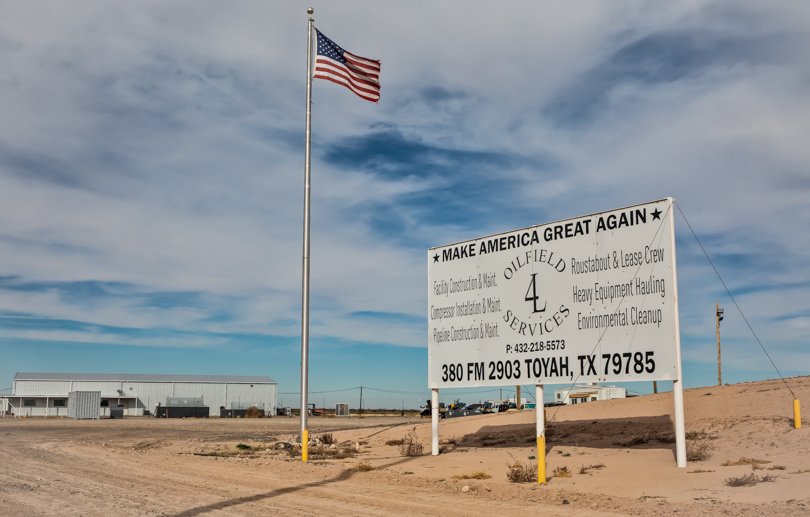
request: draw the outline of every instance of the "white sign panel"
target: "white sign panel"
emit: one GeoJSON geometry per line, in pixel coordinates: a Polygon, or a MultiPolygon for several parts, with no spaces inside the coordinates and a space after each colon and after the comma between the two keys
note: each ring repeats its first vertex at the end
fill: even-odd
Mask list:
{"type": "Polygon", "coordinates": [[[438,388],[586,382],[611,382],[677,380],[676,356],[677,296],[671,198],[659,201],[505,233],[432,249],[428,253],[429,388],[438,388]]]}

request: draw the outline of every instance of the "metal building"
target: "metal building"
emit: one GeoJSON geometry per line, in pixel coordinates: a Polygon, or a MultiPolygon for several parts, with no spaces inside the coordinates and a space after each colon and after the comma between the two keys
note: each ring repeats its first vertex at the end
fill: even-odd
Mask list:
{"type": "Polygon", "coordinates": [[[111,374],[42,373],[18,372],[13,379],[12,395],[5,397],[8,412],[17,416],[68,416],[68,393],[80,391],[101,391],[99,415],[105,417],[110,415],[110,408],[122,408],[125,416],[152,415],[158,403],[165,404],[167,397],[188,397],[203,398],[211,416],[219,416],[220,407],[235,402],[263,403],[269,417],[277,402],[277,382],[266,376],[185,375],[111,374]]]}
{"type": "Polygon", "coordinates": [[[581,385],[563,388],[556,390],[554,401],[558,404],[565,404],[569,405],[592,401],[606,400],[622,398],[626,398],[626,389],[613,386],[600,386],[596,383],[592,383],[587,385],[581,385]]]}

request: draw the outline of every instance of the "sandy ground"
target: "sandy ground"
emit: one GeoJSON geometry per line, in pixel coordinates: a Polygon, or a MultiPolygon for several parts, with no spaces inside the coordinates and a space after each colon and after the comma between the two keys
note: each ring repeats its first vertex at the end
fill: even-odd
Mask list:
{"type": "MultiPolygon", "coordinates": [[[[685,399],[689,449],[706,447],[709,457],[679,469],[675,464],[672,393],[548,409],[547,484],[508,482],[507,465],[517,460],[530,464],[535,454],[535,410],[441,421],[442,455],[430,456],[430,420],[395,417],[310,418],[309,430],[313,438],[328,432],[348,450],[357,450],[352,458],[322,460],[313,455],[306,464],[272,445],[297,435],[298,419],[279,417],[268,419],[137,419],[78,421],[63,419],[0,419],[0,516],[49,516],[172,515],[176,516],[341,515],[447,515],[452,516],[561,515],[810,515],[810,429],[806,418],[800,430],[793,429],[792,396],[782,380],[686,390],[685,399]],[[402,438],[414,428],[424,448],[423,456],[402,456],[397,446],[385,443],[402,438]],[[725,480],[754,474],[761,481],[752,486],[730,487],[725,480]],[[217,456],[241,443],[255,447],[239,456],[217,456]],[[759,459],[760,465],[721,466],[726,460],[759,459]],[[565,466],[572,477],[550,477],[555,469],[565,466]],[[492,477],[485,479],[457,479],[482,471],[492,477]],[[358,462],[370,465],[374,470],[357,470],[358,462]]],[[[810,377],[787,379],[787,384],[810,412],[810,377]]]]}

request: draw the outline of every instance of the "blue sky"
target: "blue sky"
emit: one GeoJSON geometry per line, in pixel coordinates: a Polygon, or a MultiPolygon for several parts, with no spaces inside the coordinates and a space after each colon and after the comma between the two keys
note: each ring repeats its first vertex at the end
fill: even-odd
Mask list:
{"type": "MultiPolygon", "coordinates": [[[[675,198],[779,369],[787,376],[809,373],[810,264],[810,63],[805,56],[810,40],[810,6],[802,2],[704,1],[684,2],[512,2],[507,9],[488,1],[412,2],[397,4],[314,2],[316,26],[350,52],[382,60],[382,101],[373,104],[332,83],[316,80],[313,89],[311,348],[310,387],[315,403],[355,402],[360,391],[319,393],[365,385],[364,407],[415,406],[427,397],[427,248],[671,196],[675,198]]],[[[3,3],[0,15],[0,389],[7,389],[16,371],[268,375],[278,381],[285,405],[295,405],[299,385],[307,5],[291,2],[86,2],[76,3],[3,3]]],[[[722,329],[725,382],[741,382],[777,376],[679,215],[676,220],[681,326],[686,387],[716,384],[715,301],[727,310],[722,329]]],[[[442,398],[486,399],[493,393],[445,392],[442,398]]],[[[625,386],[638,393],[650,393],[652,385],[638,383],[625,386]]]]}

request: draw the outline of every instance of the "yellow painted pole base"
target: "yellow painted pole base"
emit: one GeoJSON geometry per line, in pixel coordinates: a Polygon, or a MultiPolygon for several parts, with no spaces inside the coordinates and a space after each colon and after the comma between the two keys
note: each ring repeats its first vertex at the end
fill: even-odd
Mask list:
{"type": "Polygon", "coordinates": [[[537,438],[537,445],[538,451],[537,455],[538,463],[538,484],[546,484],[546,458],[545,437],[541,436],[537,438]]]}
{"type": "Polygon", "coordinates": [[[794,419],[794,428],[797,429],[801,428],[800,403],[798,399],[793,399],[794,419]]]}
{"type": "Polygon", "coordinates": [[[307,463],[308,459],[308,430],[304,430],[302,436],[302,461],[307,463]]]}

